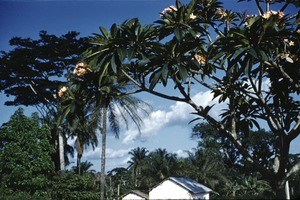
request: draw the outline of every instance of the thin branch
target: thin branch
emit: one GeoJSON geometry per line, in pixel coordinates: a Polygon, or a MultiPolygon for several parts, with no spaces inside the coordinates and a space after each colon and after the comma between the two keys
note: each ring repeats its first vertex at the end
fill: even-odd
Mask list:
{"type": "MultiPolygon", "coordinates": [[[[289,133],[287,137],[289,142],[290,142],[298,136],[299,136],[300,132],[300,118],[298,118],[298,120],[294,127],[289,133]]],[[[300,113],[298,113],[298,117],[299,115],[300,113]]]]}
{"type": "Polygon", "coordinates": [[[258,0],[255,0],[256,5],[258,9],[260,15],[262,15],[264,13],[263,10],[260,5],[258,0]]]}

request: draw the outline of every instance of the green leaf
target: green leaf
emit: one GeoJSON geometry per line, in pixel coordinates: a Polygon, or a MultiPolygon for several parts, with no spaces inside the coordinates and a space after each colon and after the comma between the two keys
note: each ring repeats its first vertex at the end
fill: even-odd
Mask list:
{"type": "Polygon", "coordinates": [[[153,73],[150,78],[150,85],[149,89],[152,90],[153,90],[156,85],[158,82],[161,76],[161,70],[158,71],[153,73]]]}
{"type": "Polygon", "coordinates": [[[120,61],[121,62],[125,59],[126,55],[126,49],[124,48],[118,48],[117,50],[120,61]]]}
{"type": "Polygon", "coordinates": [[[113,38],[117,37],[116,36],[117,30],[117,26],[115,23],[111,26],[110,31],[110,32],[113,38]]]}
{"type": "Polygon", "coordinates": [[[268,61],[269,60],[267,55],[266,54],[263,50],[258,51],[260,52],[261,57],[263,61],[268,61]]]}
{"type": "Polygon", "coordinates": [[[174,31],[175,36],[177,39],[177,40],[181,41],[182,39],[182,30],[178,28],[177,27],[174,31]]]}
{"type": "Polygon", "coordinates": [[[99,28],[101,32],[106,39],[110,38],[109,37],[108,33],[104,27],[100,26],[99,28]]]}
{"type": "Polygon", "coordinates": [[[111,66],[114,73],[117,73],[117,66],[115,60],[115,56],[114,54],[111,58],[111,66]]]}
{"type": "Polygon", "coordinates": [[[134,19],[131,19],[127,21],[126,20],[124,24],[129,27],[131,27],[134,23],[138,22],[138,19],[136,18],[132,18],[134,19]]]}
{"type": "Polygon", "coordinates": [[[252,57],[257,58],[258,57],[256,51],[252,48],[250,48],[248,52],[252,57]]]}
{"type": "Polygon", "coordinates": [[[166,83],[168,76],[168,64],[164,64],[161,71],[162,71],[162,77],[163,81],[165,81],[166,83]]]}
{"type": "Polygon", "coordinates": [[[234,52],[236,53],[234,53],[232,58],[235,59],[236,58],[247,50],[249,47],[243,47],[245,48],[240,48],[236,51],[234,52]]]}
{"type": "Polygon", "coordinates": [[[180,75],[182,81],[185,81],[188,75],[188,72],[186,68],[181,66],[178,66],[179,71],[179,75],[180,75]]]}
{"type": "Polygon", "coordinates": [[[129,61],[133,59],[135,55],[135,50],[134,52],[133,48],[129,48],[128,50],[127,48],[127,56],[129,61]]]}

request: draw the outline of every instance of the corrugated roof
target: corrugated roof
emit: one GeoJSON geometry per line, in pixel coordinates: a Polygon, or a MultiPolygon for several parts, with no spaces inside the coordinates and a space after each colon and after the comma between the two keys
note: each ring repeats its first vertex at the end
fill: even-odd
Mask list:
{"type": "Polygon", "coordinates": [[[191,192],[195,194],[203,193],[207,193],[212,192],[212,189],[209,188],[189,178],[177,177],[170,177],[169,180],[170,180],[181,186],[191,192]]]}

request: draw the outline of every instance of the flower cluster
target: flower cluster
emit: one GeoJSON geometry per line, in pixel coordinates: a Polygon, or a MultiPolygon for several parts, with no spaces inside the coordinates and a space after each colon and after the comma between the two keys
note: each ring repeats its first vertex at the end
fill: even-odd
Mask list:
{"type": "Polygon", "coordinates": [[[82,62],[78,63],[75,67],[75,68],[73,72],[76,76],[83,77],[86,73],[91,72],[91,70],[87,64],[82,62]]]}
{"type": "Polygon", "coordinates": [[[160,14],[161,17],[165,16],[167,14],[174,13],[172,12],[177,11],[177,8],[174,6],[172,5],[168,7],[163,10],[160,14]]]}
{"type": "Polygon", "coordinates": [[[204,65],[206,64],[206,58],[205,57],[198,54],[196,54],[195,53],[194,58],[199,64],[204,65]]]}
{"type": "Polygon", "coordinates": [[[278,19],[282,19],[284,17],[284,13],[281,11],[277,11],[279,12],[274,11],[270,10],[272,11],[269,11],[263,14],[262,17],[262,18],[267,19],[268,19],[272,16],[273,16],[277,15],[278,17],[278,19]]]}
{"type": "Polygon", "coordinates": [[[64,86],[65,87],[63,87],[58,91],[58,95],[60,98],[64,96],[67,92],[68,88],[64,86]]]}
{"type": "Polygon", "coordinates": [[[226,11],[220,8],[217,8],[215,12],[216,15],[218,20],[224,20],[227,16],[227,15],[226,11]]]}

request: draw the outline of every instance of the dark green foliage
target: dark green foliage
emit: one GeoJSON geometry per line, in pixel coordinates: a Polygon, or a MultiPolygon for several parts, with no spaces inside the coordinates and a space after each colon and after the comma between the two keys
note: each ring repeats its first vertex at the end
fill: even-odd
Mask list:
{"type": "Polygon", "coordinates": [[[39,35],[39,39],[35,40],[28,38],[15,37],[10,40],[10,45],[14,47],[10,52],[1,52],[0,57],[0,67],[1,71],[0,78],[0,91],[5,93],[8,96],[13,96],[16,98],[12,101],[7,101],[5,105],[30,105],[47,104],[55,102],[55,97],[60,85],[66,81],[66,73],[71,70],[79,59],[80,54],[87,48],[88,43],[86,38],[77,38],[80,33],[74,32],[70,32],[59,37],[49,34],[45,31],[41,31],[39,35]]]}
{"type": "Polygon", "coordinates": [[[38,116],[34,113],[31,118],[25,116],[22,109],[18,109],[8,122],[2,125],[0,129],[0,176],[1,190],[9,193],[13,193],[17,191],[23,191],[31,194],[40,193],[42,194],[48,186],[48,178],[54,170],[54,166],[51,160],[50,154],[54,151],[53,147],[49,144],[50,132],[47,126],[40,123],[38,116]]]}
{"type": "Polygon", "coordinates": [[[66,174],[62,175],[58,175],[53,177],[51,183],[51,188],[49,192],[49,196],[50,194],[52,199],[71,199],[69,200],[81,199],[88,200],[99,199],[100,196],[99,187],[93,175],[94,174],[86,174],[82,176],[67,172],[66,174]]]}
{"type": "Polygon", "coordinates": [[[235,12],[222,7],[222,1],[214,0],[193,0],[185,4],[176,0],[176,6],[171,6],[165,9],[154,25],[142,25],[138,19],[129,20],[118,26],[114,25],[107,31],[93,37],[93,46],[86,51],[85,57],[88,63],[95,67],[99,81],[103,83],[104,77],[123,75],[137,87],[136,92],[145,91],[166,99],[188,103],[194,110],[195,120],[204,119],[214,128],[220,139],[228,143],[233,164],[237,158],[246,166],[253,171],[258,172],[271,184],[273,189],[278,191],[278,197],[283,198],[284,185],[293,173],[299,170],[300,162],[291,164],[289,157],[291,142],[300,135],[299,104],[300,83],[299,14],[297,1],[249,1],[260,10],[256,15],[235,12]],[[215,100],[224,106],[217,117],[212,111],[215,105],[201,106],[191,94],[199,92],[199,88],[204,88],[212,93],[215,100]],[[158,84],[165,86],[174,86],[174,91],[161,90],[158,84]],[[272,11],[273,3],[282,7],[280,11],[272,11]],[[262,125],[266,126],[267,134],[261,129],[262,125]],[[258,153],[257,148],[265,149],[258,153]],[[253,130],[262,130],[253,134],[253,130]],[[115,50],[120,47],[122,51],[115,50]],[[272,165],[269,164],[274,157],[272,165]]]}

